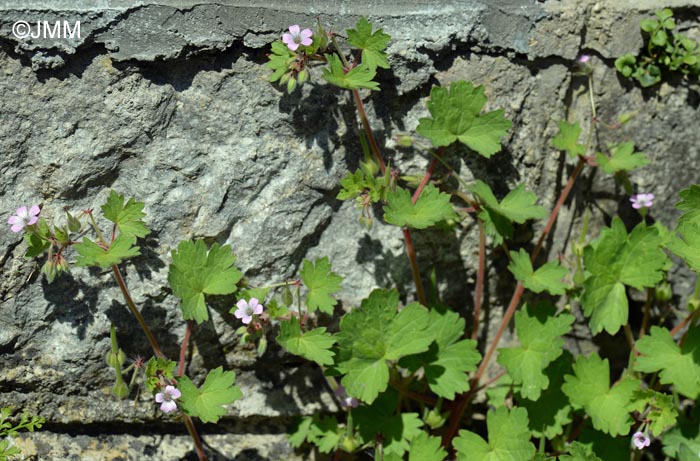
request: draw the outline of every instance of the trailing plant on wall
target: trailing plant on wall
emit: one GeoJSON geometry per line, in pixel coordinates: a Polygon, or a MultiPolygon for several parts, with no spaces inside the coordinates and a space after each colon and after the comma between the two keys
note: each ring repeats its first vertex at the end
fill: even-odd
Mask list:
{"type": "MultiPolygon", "coordinates": [[[[485,87],[461,80],[432,88],[415,134],[401,136],[402,145],[421,149],[430,162],[421,177],[402,176],[401,165],[390,165],[376,139],[364,107],[365,91],[380,91],[376,73],[389,67],[386,49],[391,37],[364,18],[346,32],[348,49],[318,24],[315,31],[294,25],[273,45],[268,65],[272,78],[291,92],[318,76],[330,84],[350,92],[362,124],[360,168],[342,178],[338,200],[353,200],[358,206],[358,226],[390,225],[403,237],[416,300],[402,305],[396,286],[377,287],[359,304],[342,313],[335,295],[344,281],[327,258],[304,260],[296,278],[252,287],[237,267],[231,246],[197,240],[182,242],[172,251],[168,274],[169,289],[179,301],[186,329],[177,361],[166,356],[131,296],[120,267],[140,255],[139,241],[150,233],[143,203],[111,190],[98,215],[91,209],[65,214],[64,220],[49,224],[39,206],[21,206],[8,221],[12,232],[24,233],[27,258],[42,258],[42,272],[50,282],[73,265],[110,270],[151,347],[153,356],[128,362],[113,326],[106,361],[115,376],[112,392],[120,400],[134,395],[141,384],[159,410],[181,418],[193,439],[200,460],[207,457],[193,419],[215,423],[227,414],[227,406],[244,396],[235,383],[235,373],[217,366],[199,383],[186,376],[188,342],[194,327],[209,319],[208,296],[225,295],[235,300],[229,313],[242,324],[237,331],[241,343],[255,343],[259,356],[266,354],[268,334],[288,352],[315,363],[336,397],[341,413],[302,417],[289,436],[293,447],[311,446],[338,459],[358,459],[368,453],[376,460],[558,460],[565,461],[639,459],[662,453],[670,459],[695,460],[700,447],[696,401],[700,392],[700,356],[695,352],[700,341],[700,281],[692,293],[672,293],[672,253],[695,272],[700,271],[700,184],[683,190],[676,208],[683,214],[672,227],[652,219],[655,195],[634,190],[634,171],[650,161],[627,140],[601,150],[595,141],[595,130],[618,126],[601,122],[597,114],[590,56],[581,57],[575,66],[587,85],[592,117],[584,127],[574,119],[561,121],[550,145],[570,162],[568,179],[551,210],[538,204],[538,197],[523,184],[513,184],[509,192],[499,195],[484,177],[468,183],[454,171],[460,155],[490,158],[501,151],[501,141],[513,126],[502,109],[489,110],[485,87]],[[639,223],[631,227],[617,216],[597,235],[589,235],[587,213],[568,257],[544,261],[544,245],[574,185],[585,169],[613,175],[629,196],[629,206],[639,212],[639,223]],[[434,278],[419,264],[413,242],[415,232],[470,233],[479,247],[473,305],[448,305],[441,297],[434,278]],[[487,333],[483,312],[487,258],[506,258],[513,291],[495,335],[487,333]],[[581,354],[564,346],[574,328],[596,335],[624,335],[629,360],[623,365],[611,364],[604,351],[581,354]],[[540,221],[542,230],[534,245],[514,238],[523,225],[540,221]],[[337,330],[319,323],[319,313],[342,316],[337,330]],[[517,343],[500,343],[512,320],[517,343]],[[636,328],[629,322],[632,309],[641,309],[642,323],[636,328]],[[685,306],[676,306],[677,299],[687,299],[685,306]],[[642,305],[629,299],[644,296],[642,305]]],[[[564,248],[550,248],[550,253],[566,252],[564,248]]]]}

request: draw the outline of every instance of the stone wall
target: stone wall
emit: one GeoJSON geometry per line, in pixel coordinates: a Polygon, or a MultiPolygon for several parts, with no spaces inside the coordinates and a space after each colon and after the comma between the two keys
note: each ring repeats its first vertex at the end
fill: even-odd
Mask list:
{"type": "MultiPolygon", "coordinates": [[[[378,73],[383,91],[365,96],[375,132],[387,156],[407,174],[417,174],[429,161],[420,150],[398,149],[391,137],[415,129],[432,85],[464,79],[485,85],[490,108],[503,108],[514,124],[501,152],[488,161],[474,156],[450,157],[465,180],[485,179],[500,193],[523,180],[551,207],[572,166],[548,144],[561,118],[587,120],[589,108],[582,79],[571,76],[577,55],[590,54],[600,118],[611,122],[625,112],[637,112],[632,121],[613,133],[602,129],[599,144],[631,139],[654,163],[632,178],[642,190],[658,195],[653,217],[672,224],[678,191],[700,180],[699,87],[676,80],[646,91],[617,76],[613,63],[617,56],[640,49],[639,21],[661,6],[671,6],[688,34],[700,37],[696,1],[472,0],[440,2],[369,0],[302,3],[277,0],[216,1],[58,0],[31,1],[0,0],[0,217],[4,222],[20,204],[41,203],[46,217],[61,217],[63,206],[76,210],[100,206],[110,187],[144,201],[152,233],[141,246],[144,255],[125,267],[127,282],[169,357],[175,357],[184,331],[178,302],[165,287],[170,250],[182,239],[198,238],[232,245],[242,268],[253,283],[266,284],[294,276],[304,258],[330,256],[335,271],[346,277],[340,297],[348,308],[376,287],[398,285],[405,301],[414,297],[400,231],[377,220],[371,231],[360,227],[355,205],[335,200],[341,176],[359,166],[358,121],[347,93],[324,83],[317,72],[304,90],[288,95],[267,82],[266,52],[289,24],[313,25],[317,16],[330,30],[342,32],[364,14],[393,37],[388,51],[392,69],[378,73]],[[10,30],[17,20],[81,21],[81,38],[18,40],[10,30]]],[[[46,429],[18,440],[25,452],[43,460],[193,459],[190,441],[181,422],[163,416],[151,402],[142,398],[116,402],[109,396],[112,374],[102,359],[108,349],[110,321],[118,328],[120,344],[131,357],[150,352],[108,271],[78,270],[49,284],[38,273],[39,266],[22,258],[25,246],[18,235],[5,231],[0,234],[0,401],[46,417],[46,429]]],[[[200,426],[215,460],[296,460],[283,435],[294,415],[336,410],[318,370],[282,353],[274,344],[260,362],[253,351],[236,343],[236,323],[227,312],[232,299],[214,299],[211,320],[194,331],[191,372],[195,377],[219,365],[235,369],[244,394],[219,426],[200,426]]],[[[434,267],[446,299],[463,313],[471,310],[476,238],[472,225],[452,238],[436,232],[416,232],[419,261],[424,268],[434,267]]],[[[610,179],[587,170],[579,182],[548,246],[551,255],[564,251],[584,208],[590,208],[598,228],[612,212],[634,219],[625,194],[610,179]]],[[[496,278],[490,284],[489,318],[497,319],[503,309],[502,262],[489,269],[496,278]]],[[[680,271],[676,290],[688,293],[691,281],[680,271]]]]}

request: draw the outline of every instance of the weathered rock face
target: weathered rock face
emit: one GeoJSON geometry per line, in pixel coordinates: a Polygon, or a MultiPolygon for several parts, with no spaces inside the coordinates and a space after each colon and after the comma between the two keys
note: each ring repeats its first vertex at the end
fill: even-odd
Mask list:
{"type": "MultiPolygon", "coordinates": [[[[340,178],[359,164],[358,121],[346,93],[317,81],[288,96],[267,82],[266,51],[290,23],[312,25],[317,17],[332,30],[343,31],[364,14],[392,36],[389,52],[392,70],[379,72],[383,91],[366,97],[375,132],[388,157],[407,174],[418,174],[428,161],[421,151],[397,149],[391,138],[399,132],[412,131],[427,113],[424,102],[433,84],[465,79],[485,85],[491,108],[503,107],[514,125],[501,153],[488,160],[451,151],[447,156],[466,180],[484,179],[500,192],[524,180],[550,208],[571,167],[549,144],[560,118],[587,120],[589,108],[582,79],[571,76],[576,56],[590,53],[600,119],[612,122],[625,112],[637,112],[632,121],[616,131],[601,130],[599,144],[630,139],[654,164],[632,178],[641,189],[658,195],[653,217],[672,224],[678,191],[699,180],[698,89],[681,82],[664,83],[660,89],[643,91],[616,75],[614,57],[640,48],[639,20],[668,3],[654,0],[621,2],[508,0],[435,3],[404,1],[327,2],[317,6],[257,2],[109,1],[34,1],[30,9],[23,1],[0,0],[0,149],[0,215],[4,221],[20,204],[41,203],[46,217],[61,219],[63,206],[75,210],[100,206],[110,187],[145,202],[152,234],[142,244],[143,255],[124,268],[132,294],[168,355],[175,358],[184,330],[177,299],[165,288],[170,251],[182,239],[196,238],[231,244],[246,275],[257,285],[293,278],[303,258],[330,256],[335,271],[346,277],[340,297],[350,307],[376,287],[397,285],[406,299],[413,297],[400,231],[377,220],[371,231],[360,227],[355,204],[336,201],[340,178]],[[81,21],[81,37],[21,40],[12,35],[11,26],[18,21],[81,21]]],[[[110,272],[79,270],[48,285],[38,274],[38,265],[22,258],[24,246],[18,235],[0,232],[0,402],[43,415],[48,429],[17,441],[40,459],[182,459],[192,448],[180,422],[162,417],[149,400],[116,402],[108,395],[112,377],[102,358],[109,347],[109,322],[116,324],[121,347],[132,357],[149,354],[148,344],[124,305],[110,272]]],[[[282,436],[294,415],[336,409],[316,368],[300,365],[272,345],[263,360],[255,360],[253,351],[236,343],[237,324],[227,312],[233,299],[214,299],[211,320],[195,330],[192,376],[221,365],[237,370],[244,395],[220,426],[203,428],[215,459],[258,460],[297,459],[282,436]]],[[[463,312],[470,310],[477,239],[470,224],[455,237],[435,232],[416,232],[419,262],[426,271],[434,266],[446,300],[463,312]]],[[[570,228],[587,206],[600,226],[607,213],[629,213],[627,199],[610,179],[586,171],[560,219],[549,248],[554,255],[571,241],[570,228]]],[[[695,1],[669,2],[691,33],[699,34],[695,1]]],[[[490,318],[499,317],[505,295],[496,290],[508,277],[491,281],[490,318]]],[[[689,281],[679,272],[678,292],[690,291],[689,281]]]]}

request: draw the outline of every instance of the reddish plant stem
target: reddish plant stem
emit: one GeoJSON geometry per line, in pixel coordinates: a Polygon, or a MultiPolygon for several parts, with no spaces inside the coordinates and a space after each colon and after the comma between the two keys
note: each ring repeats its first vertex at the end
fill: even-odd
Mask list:
{"type": "MultiPolygon", "coordinates": [[[[127,287],[124,279],[117,265],[112,266],[113,273],[128,307],[139,323],[153,350],[157,358],[165,358],[155,338],[134,302],[127,287]]],[[[194,443],[200,461],[206,461],[207,459],[201,440],[191,419],[188,415],[183,414],[185,423],[194,443]]],[[[181,359],[181,367],[185,361],[181,359]]]]}
{"type": "Polygon", "coordinates": [[[207,461],[207,457],[204,451],[202,442],[200,438],[192,420],[187,414],[183,414],[184,419],[187,429],[193,440],[195,445],[198,457],[200,461],[207,461]]]}
{"type": "Polygon", "coordinates": [[[152,348],[156,357],[163,358],[165,357],[160,348],[155,338],[134,302],[127,287],[123,277],[117,265],[113,265],[112,268],[114,276],[121,290],[123,296],[128,307],[140,325],[152,348]]]}
{"type": "MultiPolygon", "coordinates": [[[[449,447],[458,430],[460,421],[473,395],[473,389],[478,389],[479,381],[498,345],[502,336],[517,308],[524,291],[522,283],[518,282],[508,307],[505,313],[498,330],[489,347],[476,373],[471,381],[470,391],[457,397],[450,415],[450,425],[443,439],[443,446],[449,447]]],[[[531,256],[531,261],[534,261],[542,247],[545,239],[551,230],[561,208],[568,197],[575,181],[586,163],[586,159],[580,156],[579,161],[562,192],[539,239],[536,247],[531,256]]]]}
{"type": "Polygon", "coordinates": [[[677,325],[670,332],[671,336],[675,336],[677,334],[692,320],[697,316],[697,311],[693,311],[677,325]]]}
{"type": "Polygon", "coordinates": [[[437,153],[436,153],[420,183],[414,193],[412,197],[412,203],[415,204],[420,196],[422,191],[428,183],[439,161],[439,157],[443,155],[444,151],[444,147],[440,147],[437,153]]]}
{"type": "MultiPolygon", "coordinates": [[[[404,237],[407,252],[410,262],[413,277],[419,302],[424,305],[427,305],[427,300],[420,276],[420,272],[411,237],[410,229],[404,227],[402,230],[404,237]]],[[[386,167],[377,143],[373,134],[358,90],[353,90],[352,92],[364,129],[370,144],[371,149],[382,173],[386,173],[386,167]]],[[[426,173],[427,179],[424,178],[426,184],[429,179],[430,175],[426,173]]]]}
{"type": "Polygon", "coordinates": [[[485,253],[486,237],[483,222],[481,219],[477,219],[479,231],[479,255],[477,277],[474,300],[474,304],[473,327],[471,337],[473,340],[477,340],[483,294],[485,273],[485,253]]]}
{"type": "Polygon", "coordinates": [[[579,160],[566,185],[562,191],[558,200],[552,212],[545,228],[543,231],[531,256],[531,261],[534,262],[542,247],[546,238],[554,225],[560,209],[566,201],[576,179],[586,163],[586,159],[579,155],[579,160]]]}
{"type": "Polygon", "coordinates": [[[381,155],[380,150],[372,132],[365,109],[358,90],[352,90],[353,95],[364,129],[366,133],[373,153],[382,173],[386,172],[386,166],[381,155]]]}
{"type": "Polygon", "coordinates": [[[180,351],[178,368],[176,377],[180,377],[183,376],[185,368],[186,356],[187,350],[192,328],[193,321],[189,319],[186,325],[186,329],[180,351]]]}

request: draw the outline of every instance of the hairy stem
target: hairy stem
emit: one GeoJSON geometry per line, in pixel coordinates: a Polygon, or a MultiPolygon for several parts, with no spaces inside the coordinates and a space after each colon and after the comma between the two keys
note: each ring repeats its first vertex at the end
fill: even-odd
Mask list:
{"type": "Polygon", "coordinates": [[[415,205],[422,191],[428,183],[441,157],[444,152],[444,147],[440,147],[440,148],[431,162],[428,167],[425,174],[416,190],[415,191],[412,197],[412,203],[415,205]]]}
{"type": "MultiPolygon", "coordinates": [[[[153,350],[157,358],[165,358],[153,334],[135,304],[126,285],[125,281],[117,265],[112,266],[113,273],[128,307],[139,323],[153,350]]],[[[198,455],[200,461],[206,461],[207,458],[204,452],[201,440],[190,417],[183,414],[185,423],[195,445],[198,455]]],[[[181,367],[184,366],[184,360],[181,360],[181,367]]]]}
{"type": "MultiPolygon", "coordinates": [[[[468,405],[473,394],[472,390],[478,388],[479,381],[498,345],[502,336],[517,308],[524,292],[524,288],[521,282],[518,282],[498,330],[489,347],[476,373],[471,381],[470,391],[457,397],[450,418],[450,425],[443,439],[443,446],[449,447],[458,430],[461,418],[468,405]]],[[[551,230],[561,208],[573,187],[575,181],[586,162],[584,157],[579,157],[579,161],[561,194],[538,241],[537,245],[531,256],[531,261],[534,261],[540,250],[546,237],[551,230]]]]}
{"type": "Polygon", "coordinates": [[[179,377],[183,376],[185,368],[186,354],[188,346],[192,328],[193,320],[188,320],[186,327],[185,333],[181,347],[180,351],[178,368],[176,376],[179,377]]]}
{"type": "Polygon", "coordinates": [[[478,337],[478,330],[481,312],[485,273],[485,267],[486,239],[484,225],[482,219],[477,219],[479,234],[479,255],[477,277],[474,300],[474,304],[473,327],[471,337],[475,341],[478,337]]]}
{"type": "Polygon", "coordinates": [[[558,216],[560,210],[567,198],[573,186],[575,181],[582,170],[586,162],[584,157],[579,156],[579,160],[565,187],[562,191],[558,200],[541,235],[538,240],[536,247],[531,256],[531,261],[535,260],[541,249],[558,216]]]}
{"type": "Polygon", "coordinates": [[[163,359],[165,357],[160,348],[155,338],[134,302],[127,287],[123,277],[117,265],[113,265],[112,270],[115,278],[121,290],[126,303],[131,312],[137,320],[148,340],[156,356],[163,359]]]}
{"type": "Polygon", "coordinates": [[[195,445],[198,457],[200,461],[207,461],[207,457],[204,451],[201,439],[199,436],[197,431],[191,418],[187,415],[183,415],[184,419],[187,429],[193,440],[195,445]]]}

